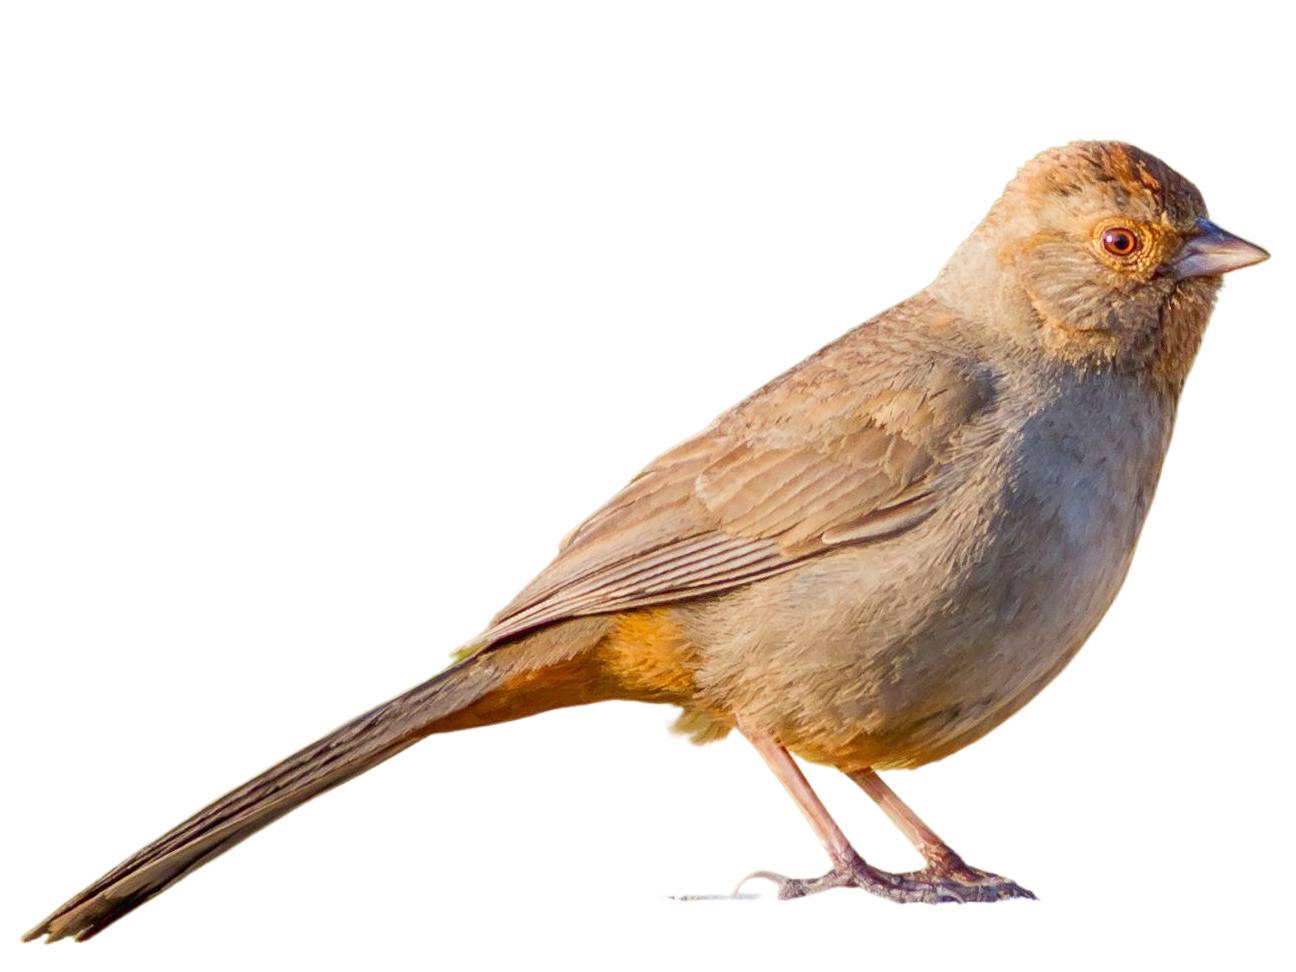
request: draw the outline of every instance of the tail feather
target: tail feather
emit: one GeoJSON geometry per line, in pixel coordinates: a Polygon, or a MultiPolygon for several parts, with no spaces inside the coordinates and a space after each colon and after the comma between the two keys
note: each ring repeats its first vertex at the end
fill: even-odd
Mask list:
{"type": "Polygon", "coordinates": [[[419,686],[362,715],[212,803],[146,847],[68,901],[24,936],[26,942],[44,935],[51,941],[70,936],[85,941],[208,861],[311,798],[346,781],[400,752],[427,734],[437,720],[466,708],[489,692],[501,680],[496,668],[471,658],[419,686]]]}

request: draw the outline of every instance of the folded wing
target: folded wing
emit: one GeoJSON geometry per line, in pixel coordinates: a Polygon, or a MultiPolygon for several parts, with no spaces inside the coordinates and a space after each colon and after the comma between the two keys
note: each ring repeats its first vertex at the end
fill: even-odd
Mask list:
{"type": "Polygon", "coordinates": [[[753,582],[840,545],[864,543],[904,533],[935,511],[953,484],[949,459],[959,439],[974,417],[993,402],[993,389],[986,380],[926,361],[912,372],[870,352],[871,327],[858,329],[781,377],[716,421],[708,430],[661,456],[567,538],[558,557],[495,618],[473,647],[479,648],[556,620],[690,598],[753,582]]]}

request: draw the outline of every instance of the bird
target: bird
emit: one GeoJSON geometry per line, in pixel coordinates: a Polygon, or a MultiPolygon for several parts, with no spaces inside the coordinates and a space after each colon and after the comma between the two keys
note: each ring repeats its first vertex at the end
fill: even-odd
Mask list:
{"type": "Polygon", "coordinates": [[[212,803],[105,874],[26,933],[26,939],[90,938],[197,868],[316,795],[347,781],[426,737],[605,700],[636,700],[680,707],[675,729],[702,743],[736,732],[749,740],[802,811],[831,862],[827,873],[805,879],[757,870],[786,899],[851,886],[896,902],[990,902],[1035,896],[1015,881],[967,864],[879,777],[879,771],[928,764],[975,742],[1022,707],[1065,667],[1102,618],[1122,584],[1155,491],[1183,387],[1202,340],[1224,273],[1266,260],[1267,252],[1212,223],[1198,188],[1160,159],[1123,141],[1081,141],[1045,151],[1027,162],[929,286],[813,354],[653,461],[562,541],[556,558],[433,678],[342,726],[212,803]],[[794,757],[837,768],[862,788],[913,844],[925,866],[902,874],[878,869],[855,849],[808,783],[794,757]]]}

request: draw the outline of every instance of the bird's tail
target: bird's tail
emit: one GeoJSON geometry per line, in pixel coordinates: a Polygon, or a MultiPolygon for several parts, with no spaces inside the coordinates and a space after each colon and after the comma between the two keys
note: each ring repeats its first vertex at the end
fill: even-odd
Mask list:
{"type": "Polygon", "coordinates": [[[557,653],[523,643],[466,659],[440,675],[358,717],[222,797],[136,853],[60,907],[23,937],[27,941],[46,935],[51,942],[64,937],[86,940],[192,871],[311,798],[374,767],[430,733],[505,720],[560,706],[596,700],[578,663],[580,643],[562,637],[565,649],[557,653]]]}

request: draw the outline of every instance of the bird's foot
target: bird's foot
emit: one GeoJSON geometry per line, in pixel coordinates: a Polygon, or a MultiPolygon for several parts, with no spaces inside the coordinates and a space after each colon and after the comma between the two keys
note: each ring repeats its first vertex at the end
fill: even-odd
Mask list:
{"type": "Polygon", "coordinates": [[[935,904],[945,902],[991,902],[1015,898],[1035,899],[1033,893],[1008,879],[970,867],[959,860],[936,863],[923,870],[896,874],[874,868],[856,854],[820,877],[808,879],[791,878],[769,871],[756,871],[740,882],[739,888],[749,880],[761,878],[775,882],[780,899],[796,898],[839,887],[856,887],[890,900],[903,903],[916,902],[935,904]]]}

